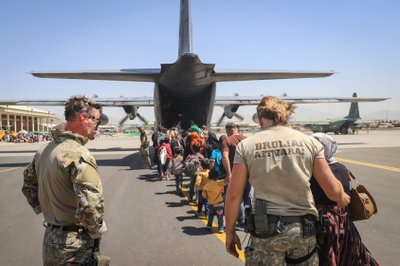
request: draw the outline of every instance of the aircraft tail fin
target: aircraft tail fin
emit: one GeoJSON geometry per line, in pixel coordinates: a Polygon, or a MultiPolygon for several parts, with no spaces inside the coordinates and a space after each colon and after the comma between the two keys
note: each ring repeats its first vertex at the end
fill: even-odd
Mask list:
{"type": "Polygon", "coordinates": [[[192,42],[192,28],[191,7],[191,0],[181,0],[180,3],[180,12],[179,33],[179,44],[178,57],[179,57],[183,54],[190,53],[194,52],[192,50],[193,45],[192,42]]]}
{"type": "MultiPolygon", "coordinates": [[[[345,119],[349,119],[354,120],[360,119],[359,110],[358,102],[352,102],[350,106],[350,108],[348,116],[345,117],[345,119]]],[[[357,94],[354,92],[352,96],[355,97],[357,97],[357,94]]]]}

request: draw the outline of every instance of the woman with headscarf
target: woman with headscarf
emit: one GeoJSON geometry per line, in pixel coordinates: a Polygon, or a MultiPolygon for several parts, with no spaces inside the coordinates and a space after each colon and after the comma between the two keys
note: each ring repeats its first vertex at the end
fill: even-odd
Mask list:
{"type": "MultiPolygon", "coordinates": [[[[350,265],[379,265],[372,255],[362,242],[361,238],[357,229],[351,219],[349,212],[349,207],[342,209],[337,206],[335,202],[330,201],[325,194],[314,178],[311,178],[311,188],[317,209],[322,211],[324,215],[324,223],[326,234],[320,246],[319,253],[320,265],[328,265],[330,266],[341,265],[345,266],[350,265]]],[[[338,143],[332,137],[324,133],[315,133],[311,135],[318,140],[323,145],[325,158],[330,168],[337,179],[341,182],[346,193],[350,195],[350,182],[348,169],[342,164],[336,161],[334,157],[337,152],[338,143]]]]}

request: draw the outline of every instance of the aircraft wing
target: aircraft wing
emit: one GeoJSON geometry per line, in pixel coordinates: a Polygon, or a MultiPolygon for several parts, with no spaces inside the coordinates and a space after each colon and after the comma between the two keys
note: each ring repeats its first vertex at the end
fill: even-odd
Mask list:
{"type": "MultiPolygon", "coordinates": [[[[349,97],[295,97],[283,96],[278,98],[280,98],[286,101],[299,104],[322,103],[358,102],[377,102],[386,100],[391,98],[371,98],[349,97]]],[[[93,97],[95,101],[103,106],[112,107],[112,106],[119,107],[128,105],[143,106],[153,106],[154,104],[153,97],[128,97],[106,98],[99,98],[93,97]]],[[[216,96],[215,103],[216,106],[223,106],[231,104],[240,105],[257,105],[264,96],[216,96]]],[[[66,100],[67,99],[20,99],[16,100],[0,100],[0,105],[21,105],[44,106],[63,106],[66,100]]]]}
{"type": "MultiPolygon", "coordinates": [[[[129,105],[133,105],[138,107],[141,106],[152,106],[154,105],[152,97],[130,97],[108,98],[99,98],[93,97],[95,98],[91,98],[103,106],[112,107],[120,107],[129,105]]],[[[43,106],[64,106],[66,99],[21,99],[19,100],[0,100],[0,105],[22,105],[43,106]]]]}
{"type": "Polygon", "coordinates": [[[69,72],[31,72],[32,76],[43,78],[52,78],[73,79],[96,80],[102,80],[125,81],[152,82],[154,82],[159,78],[160,74],[160,68],[149,68],[145,69],[124,69],[108,71],[91,71],[69,72]]]}
{"type": "Polygon", "coordinates": [[[213,76],[215,82],[243,81],[250,80],[261,80],[284,79],[290,79],[307,78],[311,78],[326,77],[330,76],[335,73],[333,71],[321,72],[312,72],[284,71],[274,70],[276,71],[251,71],[229,70],[216,70],[213,76]]]}
{"type": "MultiPolygon", "coordinates": [[[[391,98],[373,98],[351,97],[301,97],[277,96],[281,99],[290,102],[298,104],[324,103],[331,103],[352,102],[377,102],[386,100],[391,98]]],[[[260,101],[262,99],[263,95],[259,96],[216,96],[215,106],[222,106],[231,104],[244,105],[257,105],[260,101]]]]}
{"type": "MultiPolygon", "coordinates": [[[[104,80],[125,81],[156,82],[160,76],[161,70],[160,68],[149,68],[145,69],[124,69],[108,71],[95,71],[65,72],[31,72],[32,76],[43,78],[79,79],[92,80],[104,80]]],[[[326,77],[331,76],[335,72],[313,72],[279,71],[251,71],[229,70],[221,70],[213,74],[213,81],[218,82],[236,81],[257,80],[286,79],[309,78],[326,77]]]]}

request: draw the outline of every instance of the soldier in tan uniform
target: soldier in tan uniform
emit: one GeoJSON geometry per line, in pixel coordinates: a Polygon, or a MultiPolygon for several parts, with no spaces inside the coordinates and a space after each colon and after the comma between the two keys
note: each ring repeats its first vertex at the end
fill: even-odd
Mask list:
{"type": "Polygon", "coordinates": [[[226,248],[229,253],[237,257],[236,245],[241,250],[240,240],[235,232],[235,225],[243,192],[248,180],[254,188],[254,202],[252,214],[247,216],[255,219],[250,223],[254,228],[245,227],[251,232],[250,241],[245,251],[246,265],[318,265],[318,254],[316,250],[315,221],[319,218],[310,187],[310,179],[313,174],[329,198],[343,208],[349,203],[349,196],[344,192],[341,184],[334,176],[330,170],[324,158],[324,151],[322,145],[312,138],[300,132],[286,126],[294,108],[292,104],[284,102],[276,97],[264,97],[257,108],[258,117],[262,131],[240,142],[236,149],[232,177],[226,200],[226,248]]]}
{"type": "Polygon", "coordinates": [[[95,248],[107,228],[103,218],[104,214],[103,189],[96,161],[84,145],[90,140],[93,140],[100,122],[102,110],[101,106],[86,97],[72,97],[65,103],[65,114],[66,124],[59,127],[53,133],[54,140],[36,153],[33,160],[24,172],[24,182],[22,191],[36,214],[43,212],[45,229],[42,254],[44,265],[87,265],[91,259],[95,248]]]}

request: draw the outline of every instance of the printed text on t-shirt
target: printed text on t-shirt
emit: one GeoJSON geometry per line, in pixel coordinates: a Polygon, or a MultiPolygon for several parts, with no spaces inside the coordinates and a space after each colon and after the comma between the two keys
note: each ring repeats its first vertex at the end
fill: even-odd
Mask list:
{"type": "Polygon", "coordinates": [[[276,141],[268,141],[255,144],[255,153],[254,158],[257,159],[268,157],[276,156],[299,155],[304,155],[304,144],[302,140],[289,140],[283,141],[280,140],[276,141]]]}

